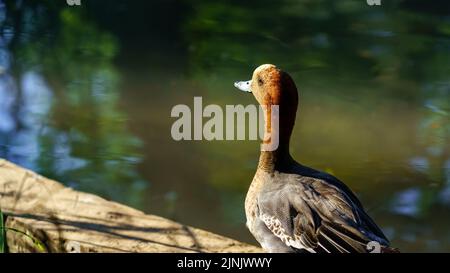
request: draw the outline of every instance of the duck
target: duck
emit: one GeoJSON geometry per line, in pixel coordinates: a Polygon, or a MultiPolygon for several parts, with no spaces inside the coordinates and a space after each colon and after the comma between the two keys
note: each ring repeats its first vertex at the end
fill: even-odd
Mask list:
{"type": "Polygon", "coordinates": [[[295,123],[299,99],[297,88],[291,76],[273,64],[263,64],[254,70],[251,80],[234,82],[234,86],[244,92],[252,93],[257,101],[265,109],[265,134],[278,135],[278,142],[275,149],[261,149],[257,169],[249,188],[245,200],[245,211],[247,228],[265,251],[273,253],[300,253],[304,252],[313,253],[354,253],[383,252],[398,252],[398,249],[390,247],[390,242],[371,217],[367,213],[360,201],[347,185],[332,175],[303,165],[294,160],[289,151],[291,136],[295,123]],[[278,126],[271,126],[270,110],[273,105],[278,107],[278,126]]]}

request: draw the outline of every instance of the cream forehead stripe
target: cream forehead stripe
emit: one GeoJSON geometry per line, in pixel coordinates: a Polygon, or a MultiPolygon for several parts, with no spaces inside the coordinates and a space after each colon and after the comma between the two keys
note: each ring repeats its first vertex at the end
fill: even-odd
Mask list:
{"type": "Polygon", "coordinates": [[[254,75],[257,74],[266,69],[272,68],[276,68],[276,66],[272,64],[265,64],[261,65],[257,68],[255,69],[254,74],[254,75]]]}

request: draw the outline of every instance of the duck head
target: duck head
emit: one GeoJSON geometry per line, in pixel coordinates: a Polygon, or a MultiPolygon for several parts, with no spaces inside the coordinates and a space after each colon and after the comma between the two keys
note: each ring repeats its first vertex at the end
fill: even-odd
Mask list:
{"type": "Polygon", "coordinates": [[[235,87],[242,91],[252,93],[260,105],[268,106],[269,105],[279,105],[284,107],[297,108],[298,98],[297,89],[291,77],[285,72],[281,70],[274,65],[270,64],[263,64],[254,70],[252,79],[247,81],[238,81],[234,83],[235,87]]]}
{"type": "Polygon", "coordinates": [[[278,130],[279,142],[279,147],[276,152],[279,154],[289,154],[289,143],[291,134],[295,123],[296,113],[298,105],[298,94],[296,86],[289,74],[271,64],[264,64],[255,69],[251,80],[247,81],[239,81],[234,83],[235,87],[242,91],[251,92],[262,107],[266,110],[265,118],[266,132],[274,134],[273,130],[278,130]],[[271,112],[271,106],[279,106],[279,129],[272,128],[270,116],[271,112]]]}

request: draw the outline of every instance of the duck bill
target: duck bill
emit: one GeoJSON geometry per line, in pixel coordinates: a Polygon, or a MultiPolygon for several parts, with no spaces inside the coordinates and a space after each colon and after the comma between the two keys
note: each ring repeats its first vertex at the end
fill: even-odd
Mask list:
{"type": "Polygon", "coordinates": [[[252,92],[251,87],[251,80],[247,81],[238,81],[234,83],[234,86],[238,89],[242,91],[251,93],[252,92]]]}

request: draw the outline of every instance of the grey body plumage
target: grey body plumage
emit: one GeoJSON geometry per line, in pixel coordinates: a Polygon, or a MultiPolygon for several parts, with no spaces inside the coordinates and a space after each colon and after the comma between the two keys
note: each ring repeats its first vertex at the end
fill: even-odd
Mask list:
{"type": "Polygon", "coordinates": [[[364,210],[361,204],[354,194],[341,182],[336,178],[326,173],[317,171],[293,162],[291,169],[276,171],[270,174],[260,170],[252,183],[259,183],[258,191],[250,191],[247,200],[253,199],[257,202],[247,202],[246,211],[248,219],[249,229],[261,245],[269,252],[297,252],[301,251],[314,252],[368,252],[367,245],[370,241],[377,241],[383,246],[389,246],[388,239],[364,210]]]}

